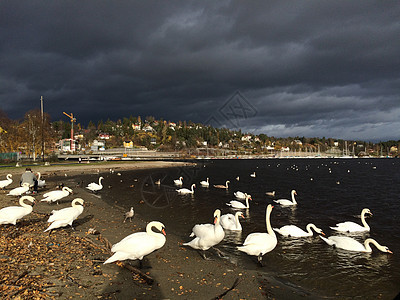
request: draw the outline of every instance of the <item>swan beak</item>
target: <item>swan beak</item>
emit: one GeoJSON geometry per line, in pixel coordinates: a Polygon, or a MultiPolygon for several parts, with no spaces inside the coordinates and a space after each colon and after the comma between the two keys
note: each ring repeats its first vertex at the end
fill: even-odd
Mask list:
{"type": "Polygon", "coordinates": [[[166,236],[166,233],[164,227],[161,231],[164,236],[166,236]]]}
{"type": "Polygon", "coordinates": [[[320,234],[324,235],[325,237],[325,233],[321,231],[320,234]]]}
{"type": "Polygon", "coordinates": [[[245,219],[244,215],[243,214],[239,215],[241,216],[241,218],[245,219]]]}
{"type": "Polygon", "coordinates": [[[393,252],[389,250],[387,252],[391,254],[393,254],[393,252]]]}
{"type": "Polygon", "coordinates": [[[215,217],[214,220],[214,224],[218,223],[217,222],[217,217],[215,217]]]}

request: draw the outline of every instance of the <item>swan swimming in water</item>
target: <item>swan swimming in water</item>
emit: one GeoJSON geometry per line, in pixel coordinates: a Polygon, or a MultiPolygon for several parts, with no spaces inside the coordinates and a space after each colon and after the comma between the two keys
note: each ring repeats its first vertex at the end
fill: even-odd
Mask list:
{"type": "Polygon", "coordinates": [[[74,191],[68,187],[63,187],[62,190],[58,190],[52,191],[49,192],[44,194],[43,197],[44,197],[41,201],[50,203],[51,202],[57,202],[57,204],[59,200],[67,196],[74,191]]]}
{"type": "Polygon", "coordinates": [[[4,180],[1,180],[0,183],[0,188],[2,189],[6,187],[12,183],[13,182],[12,178],[12,174],[7,174],[6,177],[8,179],[4,180]]]}
{"type": "Polygon", "coordinates": [[[248,194],[240,191],[236,191],[238,192],[234,192],[234,196],[239,199],[244,199],[242,200],[247,199],[245,198],[249,196],[251,200],[251,195],[248,194]]]}
{"type": "Polygon", "coordinates": [[[292,189],[291,194],[292,201],[291,201],[287,199],[283,199],[275,200],[273,201],[283,206],[290,206],[297,205],[297,203],[295,199],[295,195],[297,195],[297,193],[294,189],[293,191],[292,189]]]}
{"type": "Polygon", "coordinates": [[[207,178],[205,182],[204,180],[200,182],[201,186],[204,187],[209,187],[209,178],[207,178]]]}
{"type": "Polygon", "coordinates": [[[249,195],[247,195],[245,201],[246,201],[246,205],[239,201],[233,200],[228,203],[225,204],[232,207],[232,208],[243,209],[248,209],[249,207],[249,199],[252,200],[251,196],[249,195]]]}
{"type": "Polygon", "coordinates": [[[83,206],[84,200],[80,198],[77,198],[72,201],[71,206],[73,207],[69,207],[58,210],[54,210],[50,213],[52,214],[49,218],[47,222],[51,223],[50,226],[43,232],[51,231],[51,230],[69,225],[73,228],[72,225],[73,221],[76,220],[79,215],[83,212],[84,208],[83,206]]]}
{"type": "Polygon", "coordinates": [[[226,181],[225,185],[214,185],[215,188],[228,189],[228,185],[230,182],[231,181],[226,181]]]}
{"type": "Polygon", "coordinates": [[[280,235],[292,237],[306,237],[314,235],[311,229],[314,229],[316,233],[320,234],[325,235],[322,230],[311,223],[309,223],[306,227],[306,231],[305,231],[298,227],[294,225],[286,225],[280,228],[274,228],[272,229],[280,234],[280,235]]]}
{"type": "Polygon", "coordinates": [[[254,171],[253,173],[249,175],[254,178],[256,177],[256,173],[254,171]]]}
{"type": "Polygon", "coordinates": [[[19,199],[19,202],[20,206],[11,206],[0,209],[0,224],[11,224],[15,225],[18,220],[31,213],[33,209],[33,205],[35,204],[35,200],[34,197],[30,196],[24,196],[19,199]],[[32,202],[32,206],[24,203],[25,200],[32,202]]]}
{"type": "Polygon", "coordinates": [[[194,189],[196,186],[197,185],[193,184],[192,183],[191,188],[190,190],[186,188],[183,188],[176,190],[179,194],[194,194],[194,189]]]}
{"type": "Polygon", "coordinates": [[[88,185],[86,188],[94,192],[96,192],[102,189],[103,187],[102,183],[100,182],[104,179],[103,177],[99,177],[99,182],[97,183],[93,182],[89,184],[88,185]]]}
{"type": "Polygon", "coordinates": [[[349,221],[336,224],[336,227],[330,227],[331,229],[342,232],[365,232],[370,231],[370,226],[366,223],[365,218],[365,214],[367,213],[371,215],[372,215],[371,211],[367,208],[364,208],[361,213],[361,221],[363,225],[363,226],[360,225],[354,222],[349,221]]]}
{"type": "Polygon", "coordinates": [[[183,184],[183,177],[179,177],[179,179],[175,179],[174,182],[175,185],[182,186],[183,184]]]}
{"type": "Polygon", "coordinates": [[[166,241],[165,234],[165,226],[161,222],[153,221],[148,223],[146,227],[146,232],[137,232],[129,235],[117,243],[112,246],[111,250],[114,254],[103,263],[106,264],[111,263],[117,261],[121,261],[129,259],[134,260],[139,259],[140,263],[140,266],[142,266],[142,260],[144,256],[149,254],[163,247],[166,241]],[[155,232],[151,229],[154,227],[161,233],[155,232]]]}
{"type": "Polygon", "coordinates": [[[30,185],[30,184],[26,182],[22,184],[22,186],[14,188],[15,189],[10,190],[8,194],[6,195],[16,196],[20,196],[28,191],[29,191],[30,185]]]}
{"type": "Polygon", "coordinates": [[[368,252],[368,253],[372,252],[372,247],[371,249],[370,244],[374,244],[377,248],[379,250],[383,252],[390,253],[392,254],[393,252],[389,250],[389,248],[385,246],[380,245],[378,242],[373,239],[369,238],[365,240],[363,244],[362,244],[354,239],[349,237],[341,236],[332,236],[328,238],[327,238],[320,236],[320,238],[324,240],[328,245],[334,246],[338,248],[350,251],[363,252],[368,252]]]}
{"type": "Polygon", "coordinates": [[[273,207],[270,203],[266,210],[266,221],[267,233],[252,233],[247,236],[242,246],[237,247],[238,250],[247,253],[248,255],[252,255],[257,256],[258,261],[261,265],[263,255],[271,251],[276,247],[277,243],[277,238],[275,233],[271,226],[270,221],[270,217],[273,207]]]}
{"type": "Polygon", "coordinates": [[[202,255],[205,260],[206,258],[204,251],[205,251],[221,242],[225,236],[224,231],[220,223],[221,212],[218,208],[214,212],[214,224],[196,224],[193,228],[190,237],[196,237],[189,242],[182,244],[185,246],[189,246],[195,249],[203,251],[202,255]]]}
{"type": "Polygon", "coordinates": [[[243,213],[241,212],[236,212],[235,215],[231,214],[225,214],[221,216],[221,220],[220,222],[222,227],[226,230],[242,231],[242,227],[239,220],[239,217],[244,218],[243,213]]]}

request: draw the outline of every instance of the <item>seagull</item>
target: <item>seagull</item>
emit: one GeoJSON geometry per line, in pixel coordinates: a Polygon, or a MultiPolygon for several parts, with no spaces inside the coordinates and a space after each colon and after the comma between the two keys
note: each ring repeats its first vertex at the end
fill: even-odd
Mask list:
{"type": "Polygon", "coordinates": [[[131,223],[132,219],[133,215],[134,217],[134,211],[132,206],[130,209],[131,210],[125,213],[125,218],[123,222],[125,223],[128,218],[129,218],[131,223]]]}

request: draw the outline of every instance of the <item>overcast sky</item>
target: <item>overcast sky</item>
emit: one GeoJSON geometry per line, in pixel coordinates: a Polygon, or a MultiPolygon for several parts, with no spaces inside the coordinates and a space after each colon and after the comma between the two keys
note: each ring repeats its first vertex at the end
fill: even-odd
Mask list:
{"type": "Polygon", "coordinates": [[[381,141],[400,138],[400,1],[390,1],[213,1],[19,1],[0,0],[0,107],[11,119],[21,119],[27,111],[40,107],[40,96],[44,96],[44,109],[52,116],[52,120],[70,121],[62,112],[73,113],[78,122],[87,125],[88,121],[115,120],[132,115],[144,117],[149,115],[171,121],[188,120],[279,137],[295,136],[320,137],[381,141]]]}

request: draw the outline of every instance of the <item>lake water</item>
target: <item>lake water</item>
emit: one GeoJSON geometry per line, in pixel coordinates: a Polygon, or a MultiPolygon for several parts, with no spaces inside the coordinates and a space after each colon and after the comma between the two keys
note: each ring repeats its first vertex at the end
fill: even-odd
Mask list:
{"type": "Polygon", "coordinates": [[[166,225],[167,232],[181,237],[182,241],[188,241],[192,226],[199,223],[212,223],[214,210],[220,208],[223,214],[236,212],[225,204],[234,199],[233,192],[240,191],[251,194],[250,208],[243,211],[246,218],[242,219],[243,233],[228,233],[225,239],[218,247],[225,252],[233,263],[248,269],[256,269],[289,285],[322,297],[372,299],[393,299],[400,291],[400,160],[394,159],[271,159],[267,160],[207,160],[192,168],[176,168],[156,170],[124,171],[118,176],[110,173],[105,176],[104,185],[112,185],[112,189],[104,189],[101,193],[103,199],[127,208],[134,206],[136,212],[149,220],[155,217],[166,225]],[[297,192],[296,199],[298,203],[296,208],[285,208],[275,205],[271,217],[272,228],[292,224],[304,228],[309,223],[314,223],[324,231],[326,236],[337,235],[330,227],[340,222],[351,221],[361,224],[359,216],[363,208],[369,208],[374,215],[366,220],[372,229],[369,233],[351,235],[362,243],[368,236],[374,238],[381,244],[389,247],[394,254],[382,253],[372,246],[373,252],[369,254],[344,251],[329,246],[316,235],[308,238],[296,239],[278,236],[278,244],[273,251],[263,256],[264,268],[257,266],[256,258],[235,250],[248,234],[254,232],[265,232],[265,208],[273,199],[284,198],[290,199],[290,191],[294,188],[297,192]],[[179,176],[183,177],[183,187],[189,188],[193,182],[197,187],[193,196],[179,196],[173,183],[179,176]],[[229,190],[213,188],[212,184],[225,184],[226,179],[230,181],[229,190]],[[202,188],[198,182],[210,177],[210,188],[202,188]],[[275,198],[268,196],[264,192],[275,190],[275,198]],[[153,185],[157,179],[161,179],[161,186],[153,185]],[[255,179],[249,175],[256,171],[255,179]]]}

